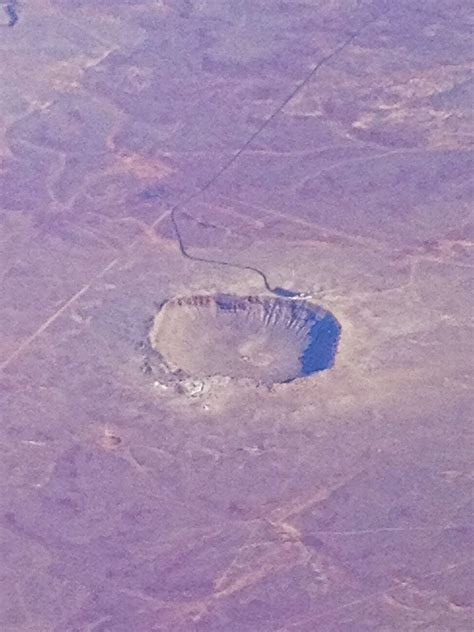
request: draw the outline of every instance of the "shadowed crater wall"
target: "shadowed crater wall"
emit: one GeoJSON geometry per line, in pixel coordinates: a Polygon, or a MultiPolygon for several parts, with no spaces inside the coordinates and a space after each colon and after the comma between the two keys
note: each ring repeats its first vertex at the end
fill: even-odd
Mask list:
{"type": "Polygon", "coordinates": [[[257,296],[241,296],[219,294],[177,298],[164,303],[154,320],[150,335],[151,344],[172,370],[181,370],[191,376],[204,377],[219,375],[235,378],[249,378],[266,383],[286,382],[329,368],[333,365],[341,328],[338,322],[331,313],[306,301],[257,296]]]}

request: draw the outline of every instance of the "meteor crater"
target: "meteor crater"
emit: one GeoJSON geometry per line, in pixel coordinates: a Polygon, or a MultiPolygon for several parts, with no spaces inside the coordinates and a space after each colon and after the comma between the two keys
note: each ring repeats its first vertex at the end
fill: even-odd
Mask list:
{"type": "Polygon", "coordinates": [[[227,376],[233,378],[248,378],[267,384],[288,382],[333,367],[341,328],[337,320],[329,311],[305,301],[265,296],[242,296],[222,294],[175,298],[164,303],[155,317],[150,333],[150,344],[161,356],[168,367],[174,371],[180,370],[193,377],[227,376]]]}

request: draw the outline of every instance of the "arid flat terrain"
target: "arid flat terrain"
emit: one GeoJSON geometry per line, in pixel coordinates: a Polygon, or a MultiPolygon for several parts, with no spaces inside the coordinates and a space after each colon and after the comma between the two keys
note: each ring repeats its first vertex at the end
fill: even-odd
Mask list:
{"type": "MultiPolygon", "coordinates": [[[[0,443],[1,631],[9,632],[471,632],[473,619],[473,456],[472,418],[473,160],[472,33],[467,0],[293,0],[0,0],[0,443]],[[160,306],[179,297],[223,294],[306,300],[329,311],[342,327],[334,367],[273,386],[227,375],[209,377],[166,373],[150,344],[150,332],[160,306]]],[[[184,356],[207,366],[196,342],[184,356]]]]}

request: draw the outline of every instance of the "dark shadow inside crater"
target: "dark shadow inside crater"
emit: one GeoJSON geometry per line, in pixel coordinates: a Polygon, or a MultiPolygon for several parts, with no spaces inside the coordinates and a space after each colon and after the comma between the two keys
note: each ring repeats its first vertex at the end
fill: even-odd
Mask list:
{"type": "Polygon", "coordinates": [[[306,376],[332,367],[334,363],[341,328],[337,320],[331,314],[327,313],[323,319],[313,323],[310,329],[307,346],[300,359],[301,360],[302,374],[306,376]]]}
{"type": "Polygon", "coordinates": [[[154,349],[158,351],[169,368],[194,377],[226,376],[234,378],[248,378],[268,384],[290,382],[295,379],[331,368],[334,364],[341,327],[335,317],[325,309],[302,300],[264,296],[242,296],[220,294],[216,295],[183,297],[166,302],[156,316],[150,334],[150,341],[154,349]]]}

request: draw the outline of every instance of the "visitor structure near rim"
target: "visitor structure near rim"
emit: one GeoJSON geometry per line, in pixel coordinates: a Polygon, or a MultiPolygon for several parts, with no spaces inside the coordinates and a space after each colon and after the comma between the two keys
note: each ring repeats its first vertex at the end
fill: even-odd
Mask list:
{"type": "Polygon", "coordinates": [[[150,333],[151,344],[162,356],[169,369],[183,371],[190,376],[205,377],[220,375],[235,378],[248,378],[268,384],[286,382],[329,368],[333,365],[341,326],[332,314],[320,307],[301,300],[290,300],[265,296],[242,296],[219,294],[178,298],[165,302],[157,315],[150,333]]]}

